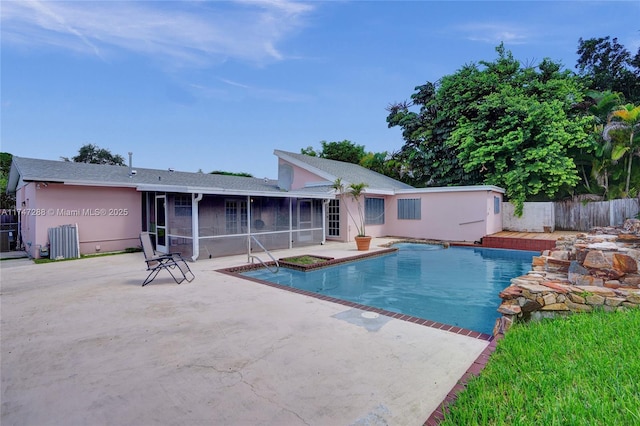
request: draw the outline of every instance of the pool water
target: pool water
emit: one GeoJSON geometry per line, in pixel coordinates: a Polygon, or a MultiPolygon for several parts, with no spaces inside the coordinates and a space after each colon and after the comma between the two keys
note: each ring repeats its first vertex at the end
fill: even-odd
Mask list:
{"type": "Polygon", "coordinates": [[[460,327],[483,333],[491,334],[496,319],[499,315],[497,309],[501,301],[497,294],[509,285],[511,279],[527,273],[531,268],[532,258],[539,252],[469,247],[454,247],[444,248],[439,245],[402,243],[394,245],[399,250],[388,255],[346,263],[306,272],[283,268],[276,273],[260,269],[245,272],[241,275],[326,295],[331,297],[460,327]]]}

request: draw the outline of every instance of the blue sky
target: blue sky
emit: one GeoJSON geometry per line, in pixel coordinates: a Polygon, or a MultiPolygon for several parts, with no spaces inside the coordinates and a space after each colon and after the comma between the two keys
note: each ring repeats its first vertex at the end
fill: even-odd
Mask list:
{"type": "Polygon", "coordinates": [[[298,152],[309,145],[319,149],[321,141],[350,140],[374,152],[397,151],[403,144],[399,128],[387,129],[385,108],[392,102],[409,99],[415,87],[453,73],[466,63],[495,59],[495,47],[502,41],[518,60],[528,64],[549,57],[574,70],[578,38],[613,36],[633,53],[640,47],[640,1],[499,2],[417,1],[409,2],[357,1],[301,2],[272,0],[208,1],[1,1],[1,150],[19,156],[58,160],[61,156],[72,157],[84,143],[92,143],[125,157],[132,150],[134,166],[208,172],[218,170],[250,173],[257,177],[277,177],[276,149],[298,152]]]}

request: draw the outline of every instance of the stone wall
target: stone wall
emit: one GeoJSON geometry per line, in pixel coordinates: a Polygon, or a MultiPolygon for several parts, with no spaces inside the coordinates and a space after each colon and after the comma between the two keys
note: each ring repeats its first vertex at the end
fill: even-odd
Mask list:
{"type": "Polygon", "coordinates": [[[567,315],[579,312],[589,312],[595,309],[610,311],[640,308],[640,274],[638,268],[640,260],[640,220],[627,220],[622,228],[596,228],[589,234],[579,234],[574,237],[563,237],[557,241],[555,249],[545,251],[539,256],[533,258],[532,269],[529,273],[511,280],[511,285],[501,292],[502,303],[498,310],[503,316],[497,320],[493,335],[504,334],[515,320],[535,320],[567,315]]]}

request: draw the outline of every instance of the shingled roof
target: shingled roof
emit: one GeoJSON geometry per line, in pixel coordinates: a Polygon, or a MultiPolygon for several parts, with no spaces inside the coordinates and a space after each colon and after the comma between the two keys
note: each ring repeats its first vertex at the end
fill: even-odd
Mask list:
{"type": "Polygon", "coordinates": [[[414,187],[356,164],[309,156],[275,149],[274,154],[280,158],[297,166],[305,169],[325,179],[331,183],[340,178],[344,184],[357,183],[363,182],[367,183],[367,192],[385,192],[406,189],[414,189],[414,187]]]}
{"type": "MultiPolygon", "coordinates": [[[[123,166],[94,164],[47,160],[19,157],[14,156],[9,178],[7,190],[13,193],[21,182],[37,181],[41,182],[103,186],[131,187],[140,190],[176,192],[198,192],[214,194],[219,193],[245,195],[249,194],[275,196],[296,196],[291,192],[284,192],[277,186],[277,180],[214,174],[186,172],[141,168],[134,168],[135,174],[130,173],[129,167],[123,166]]],[[[326,191],[311,192],[305,191],[304,196],[323,198],[327,195],[326,191]]]]}

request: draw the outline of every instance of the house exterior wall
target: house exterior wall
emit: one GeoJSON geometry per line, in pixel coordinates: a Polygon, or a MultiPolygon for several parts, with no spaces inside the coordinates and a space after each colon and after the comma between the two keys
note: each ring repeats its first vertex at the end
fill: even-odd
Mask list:
{"type": "Polygon", "coordinates": [[[30,182],[17,191],[17,208],[22,209],[21,220],[22,240],[29,255],[35,258],[39,257],[39,247],[48,245],[48,228],[70,224],[78,224],[80,254],[115,251],[139,246],[139,235],[141,231],[142,206],[140,193],[130,188],[117,188],[82,186],[74,186],[50,183],[46,185],[30,182]]]}
{"type": "Polygon", "coordinates": [[[473,191],[462,191],[419,193],[410,193],[394,196],[385,201],[385,227],[367,227],[367,233],[373,236],[392,236],[457,241],[477,241],[484,236],[501,231],[502,212],[494,213],[494,196],[502,200],[502,196],[499,192],[475,190],[473,191]],[[421,220],[404,220],[398,219],[397,199],[414,199],[420,199],[421,211],[421,220]]]}
{"type": "Polygon", "coordinates": [[[295,190],[303,188],[309,183],[326,181],[326,179],[281,159],[279,161],[279,168],[283,167],[290,167],[292,170],[292,178],[291,190],[295,190]]]}

